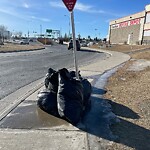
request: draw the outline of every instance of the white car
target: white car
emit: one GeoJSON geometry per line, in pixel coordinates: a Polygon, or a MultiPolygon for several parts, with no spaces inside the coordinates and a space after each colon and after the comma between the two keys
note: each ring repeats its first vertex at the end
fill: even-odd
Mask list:
{"type": "Polygon", "coordinates": [[[95,43],[91,42],[90,42],[87,44],[87,46],[91,46],[95,43]]]}
{"type": "Polygon", "coordinates": [[[28,44],[27,45],[29,44],[29,40],[27,39],[22,39],[19,43],[19,44],[24,45],[28,44]]]}

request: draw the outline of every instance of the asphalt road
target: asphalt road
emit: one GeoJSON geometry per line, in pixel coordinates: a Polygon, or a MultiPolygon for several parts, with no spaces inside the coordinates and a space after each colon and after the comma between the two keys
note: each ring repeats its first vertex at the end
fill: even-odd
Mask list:
{"type": "MultiPolygon", "coordinates": [[[[73,51],[71,50],[67,51],[67,46],[63,45],[55,45],[53,46],[49,46],[45,48],[47,49],[42,50],[26,52],[3,53],[0,53],[0,100],[18,89],[28,84],[45,76],[45,75],[50,67],[56,70],[63,68],[71,68],[74,66],[73,51]]],[[[79,65],[84,65],[93,61],[96,61],[96,59],[105,59],[106,55],[104,53],[100,53],[92,51],[84,50],[80,50],[82,51],[77,51],[77,57],[79,65]]]]}

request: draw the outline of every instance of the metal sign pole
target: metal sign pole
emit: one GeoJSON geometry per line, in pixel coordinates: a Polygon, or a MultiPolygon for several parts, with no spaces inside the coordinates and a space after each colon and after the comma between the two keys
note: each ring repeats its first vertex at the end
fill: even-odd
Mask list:
{"type": "Polygon", "coordinates": [[[70,12],[71,18],[72,31],[73,45],[74,58],[74,62],[76,73],[76,78],[79,79],[78,68],[77,60],[76,53],[76,44],[75,31],[74,20],[74,16],[73,11],[70,12]]]}

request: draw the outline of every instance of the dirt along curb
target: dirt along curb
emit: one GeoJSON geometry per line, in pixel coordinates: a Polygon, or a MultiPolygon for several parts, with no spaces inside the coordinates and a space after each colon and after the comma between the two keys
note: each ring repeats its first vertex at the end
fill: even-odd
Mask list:
{"type": "Polygon", "coordinates": [[[149,91],[150,87],[150,50],[149,49],[145,50],[141,50],[130,54],[131,58],[130,60],[125,63],[123,67],[119,68],[115,74],[110,77],[106,86],[104,87],[106,88],[108,92],[104,95],[104,99],[110,103],[113,111],[121,121],[117,124],[113,125],[111,128],[113,132],[113,134],[118,136],[118,139],[110,145],[108,147],[109,150],[118,150],[122,149],[131,150],[133,149],[144,150],[150,149],[149,141],[150,137],[150,95],[149,91]]]}
{"type": "Polygon", "coordinates": [[[2,45],[0,48],[0,53],[5,53],[18,52],[31,51],[45,49],[45,48],[42,44],[32,45],[25,45],[11,44],[4,44],[6,45],[2,45]]]}

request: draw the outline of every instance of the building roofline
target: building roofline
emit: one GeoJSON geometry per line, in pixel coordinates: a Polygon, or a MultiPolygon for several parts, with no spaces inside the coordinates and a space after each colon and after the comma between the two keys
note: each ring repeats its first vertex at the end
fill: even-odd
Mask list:
{"type": "Polygon", "coordinates": [[[126,16],[125,16],[121,18],[120,18],[110,21],[110,25],[123,22],[129,20],[131,20],[144,17],[145,15],[145,10],[137,13],[136,13],[126,16]]]}

